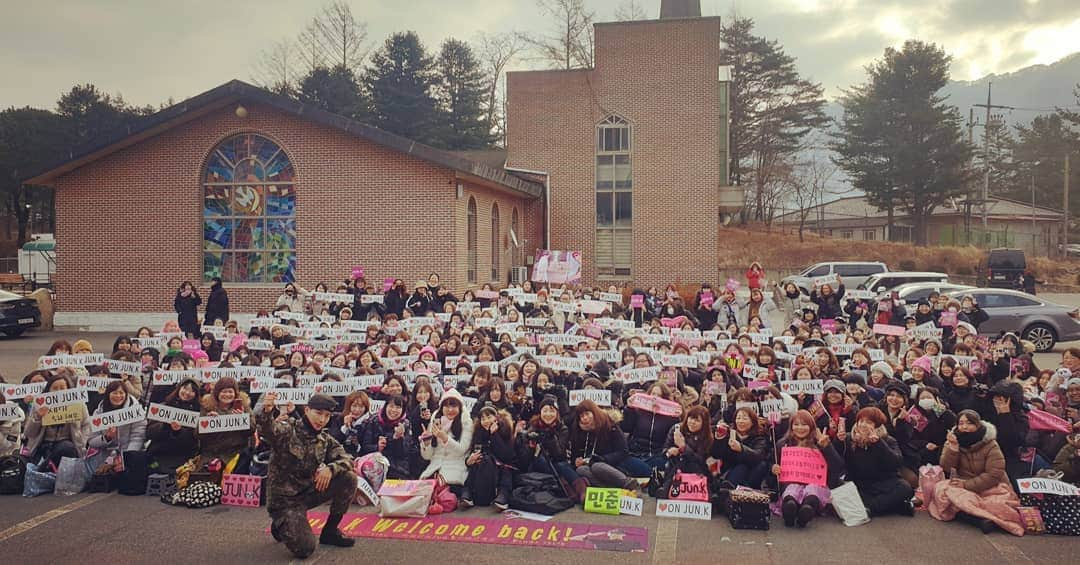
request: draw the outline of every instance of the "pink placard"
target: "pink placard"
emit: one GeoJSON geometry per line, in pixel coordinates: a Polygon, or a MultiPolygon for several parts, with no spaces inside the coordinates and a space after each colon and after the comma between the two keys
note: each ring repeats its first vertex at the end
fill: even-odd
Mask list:
{"type": "Polygon", "coordinates": [[[920,409],[916,407],[912,407],[908,412],[908,421],[916,431],[921,432],[926,428],[929,423],[927,418],[922,413],[920,409]]]}
{"type": "Polygon", "coordinates": [[[354,266],[351,271],[352,279],[354,280],[358,280],[364,277],[364,268],[361,266],[354,266]]]}
{"type": "Polygon", "coordinates": [[[259,507],[262,484],[262,477],[248,475],[228,474],[223,476],[221,504],[244,507],[259,507]]]}
{"type": "Polygon", "coordinates": [[[394,278],[390,277],[384,279],[383,284],[383,292],[389,292],[393,286],[394,278]]]}
{"type": "Polygon", "coordinates": [[[499,296],[499,292],[492,290],[479,290],[474,293],[478,299],[496,300],[499,296]]]}
{"type": "Polygon", "coordinates": [[[631,396],[626,403],[628,407],[642,410],[648,412],[663,415],[678,417],[682,415],[682,406],[676,402],[666,400],[662,398],[642,393],[638,393],[631,396]]]}
{"type": "Polygon", "coordinates": [[[898,326],[885,324],[874,324],[873,331],[875,334],[882,335],[903,336],[906,332],[906,328],[902,326],[898,326]]]}
{"type": "Polygon", "coordinates": [[[779,479],[780,483],[794,483],[818,485],[823,487],[827,486],[828,467],[825,458],[819,450],[811,448],[793,447],[782,447],[780,464],[781,470],[779,479]]]}
{"type": "Polygon", "coordinates": [[[955,312],[944,311],[946,312],[942,312],[939,318],[939,326],[944,327],[953,327],[955,328],[958,324],[958,314],[955,312]]]}
{"type": "Polygon", "coordinates": [[[630,300],[630,304],[631,308],[643,308],[644,304],[644,295],[636,294],[631,296],[630,300]]]}
{"type": "Polygon", "coordinates": [[[182,351],[190,353],[191,352],[197,351],[201,350],[201,345],[200,340],[196,339],[185,339],[182,343],[182,351]]]}
{"type": "Polygon", "coordinates": [[[741,286],[740,282],[734,279],[729,278],[726,283],[725,288],[732,292],[736,292],[741,286]]]}
{"type": "Polygon", "coordinates": [[[752,380],[747,383],[747,387],[752,390],[762,388],[767,388],[773,384],[771,381],[752,380]]]}
{"type": "Polygon", "coordinates": [[[707,308],[711,308],[715,301],[715,297],[710,293],[703,293],[700,299],[700,303],[703,307],[707,308]]]}
{"type": "Polygon", "coordinates": [[[820,320],[821,331],[832,333],[836,332],[837,325],[835,319],[824,319],[820,320]]]}

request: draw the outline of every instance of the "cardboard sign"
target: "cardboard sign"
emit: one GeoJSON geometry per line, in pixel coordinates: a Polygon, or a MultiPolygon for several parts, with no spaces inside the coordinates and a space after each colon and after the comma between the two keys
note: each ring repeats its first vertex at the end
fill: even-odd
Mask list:
{"type": "Polygon", "coordinates": [[[9,421],[20,420],[25,416],[17,402],[6,402],[1,404],[0,405],[0,421],[9,421]]]}
{"type": "Polygon", "coordinates": [[[603,407],[611,407],[611,391],[604,389],[580,389],[569,391],[568,396],[569,406],[576,406],[586,399],[591,400],[597,405],[603,407]]]}
{"type": "Polygon", "coordinates": [[[360,389],[365,389],[375,387],[382,384],[383,378],[379,375],[361,375],[361,376],[348,377],[347,382],[353,383],[360,389]]]}
{"type": "Polygon", "coordinates": [[[781,381],[780,387],[781,392],[794,395],[801,394],[805,394],[820,395],[824,393],[823,387],[824,381],[820,379],[811,379],[807,380],[781,381]]]}
{"type": "Polygon", "coordinates": [[[273,348],[273,344],[270,340],[250,339],[245,344],[246,348],[251,351],[271,351],[273,348]]]}
{"type": "Polygon", "coordinates": [[[64,424],[81,422],[86,416],[86,409],[84,404],[73,404],[50,409],[42,420],[42,426],[49,426],[62,425],[64,424]]]}
{"type": "Polygon", "coordinates": [[[940,314],[939,321],[939,325],[943,327],[951,327],[955,328],[958,324],[958,313],[954,312],[945,311],[940,314]]]}
{"type": "Polygon", "coordinates": [[[1056,480],[1043,478],[1023,478],[1018,481],[1020,493],[1025,494],[1050,494],[1064,496],[1080,496],[1080,487],[1071,484],[1056,480]]]}
{"type": "Polygon", "coordinates": [[[712,293],[702,293],[700,300],[700,304],[703,308],[710,309],[715,302],[716,298],[712,293]]]}
{"type": "Polygon", "coordinates": [[[278,323],[278,320],[275,318],[253,318],[249,323],[249,327],[253,329],[258,328],[268,328],[278,323]]]}
{"type": "Polygon", "coordinates": [[[224,341],[227,335],[227,329],[225,326],[209,325],[204,325],[200,327],[200,335],[210,333],[216,341],[224,341]]]}
{"type": "Polygon", "coordinates": [[[281,388],[269,391],[278,394],[274,405],[286,405],[290,403],[297,405],[306,405],[308,401],[314,392],[314,390],[307,388],[281,388]]]}
{"type": "Polygon", "coordinates": [[[845,294],[844,298],[847,300],[874,300],[877,296],[872,290],[845,290],[845,294]]]}
{"type": "Polygon", "coordinates": [[[594,513],[612,515],[620,515],[620,501],[622,489],[618,488],[587,487],[586,498],[584,504],[584,511],[588,513],[594,513]]]}
{"type": "Polygon", "coordinates": [[[280,385],[290,385],[291,383],[287,380],[270,377],[255,377],[250,379],[249,388],[249,392],[255,394],[265,393],[266,392],[277,389],[280,385]]]}
{"type": "Polygon", "coordinates": [[[344,381],[342,382],[330,382],[316,383],[313,388],[314,392],[327,395],[333,397],[345,397],[359,389],[355,382],[344,381]]]}
{"type": "Polygon", "coordinates": [[[551,345],[552,344],[562,346],[574,346],[583,341],[587,341],[587,337],[575,335],[563,334],[542,334],[537,337],[538,344],[541,346],[551,345]]]}
{"type": "Polygon", "coordinates": [[[366,294],[361,296],[361,304],[384,304],[384,295],[374,294],[366,294]]]}
{"type": "Polygon", "coordinates": [[[782,447],[780,461],[781,471],[779,479],[780,483],[792,483],[811,484],[826,487],[828,470],[827,462],[819,450],[811,448],[791,447],[782,447]]]}
{"type": "Polygon", "coordinates": [[[576,373],[584,373],[587,369],[587,363],[585,359],[555,355],[542,355],[536,356],[536,360],[543,366],[556,371],[576,373]]]}
{"type": "Polygon", "coordinates": [[[21,399],[43,393],[47,384],[46,382],[36,382],[38,383],[16,384],[2,384],[5,399],[9,401],[21,399]]]}
{"type": "Polygon", "coordinates": [[[91,431],[95,433],[102,432],[110,428],[126,425],[145,420],[146,416],[145,410],[141,404],[135,404],[122,409],[101,413],[91,417],[91,431]]]}
{"type": "Polygon", "coordinates": [[[237,431],[247,431],[251,429],[251,415],[247,413],[229,414],[214,416],[201,416],[198,421],[198,433],[217,433],[237,431]]]}
{"type": "Polygon", "coordinates": [[[623,304],[623,295],[619,293],[611,293],[603,292],[598,294],[601,301],[608,302],[615,304],[623,304]]]}
{"type": "Polygon", "coordinates": [[[491,300],[497,300],[499,297],[499,292],[494,290],[479,290],[474,293],[478,299],[491,300]]]}
{"type": "Polygon", "coordinates": [[[906,328],[902,326],[898,326],[885,324],[874,324],[872,333],[880,335],[904,336],[906,332],[906,328]]]}
{"type": "Polygon", "coordinates": [[[610,308],[610,303],[596,300],[582,300],[579,302],[581,309],[581,311],[586,314],[592,314],[599,315],[610,308]]]}
{"type": "Polygon", "coordinates": [[[191,353],[201,350],[201,344],[200,340],[196,339],[183,339],[182,342],[182,351],[190,354],[191,353]]]}
{"type": "Polygon", "coordinates": [[[662,398],[642,393],[636,393],[629,398],[627,402],[628,407],[652,413],[669,416],[680,417],[682,413],[682,406],[676,402],[666,400],[662,398]]]}
{"type": "Polygon", "coordinates": [[[196,370],[158,370],[153,373],[152,384],[158,386],[176,385],[185,380],[190,379],[199,381],[201,377],[200,371],[196,370]]]}
{"type": "Polygon", "coordinates": [[[81,388],[76,388],[50,392],[44,392],[38,395],[34,399],[34,408],[46,407],[50,409],[65,406],[79,404],[86,404],[88,401],[88,393],[87,389],[81,388]]]}
{"type": "Polygon", "coordinates": [[[819,289],[826,285],[828,285],[834,288],[838,285],[839,280],[836,274],[831,274],[833,275],[828,275],[819,277],[815,277],[812,281],[813,286],[819,289]]]}
{"type": "Polygon", "coordinates": [[[97,377],[85,376],[83,377],[79,377],[77,381],[78,387],[90,390],[104,391],[111,382],[118,381],[119,379],[104,377],[97,377]]]}
{"type": "Polygon", "coordinates": [[[163,422],[169,424],[175,422],[179,424],[183,427],[192,428],[197,428],[200,415],[198,411],[185,410],[156,403],[150,403],[146,416],[147,420],[163,422]]]}
{"type": "Polygon", "coordinates": [[[643,383],[658,380],[660,373],[660,367],[654,366],[649,367],[626,369],[620,369],[615,372],[614,377],[628,383],[643,383]]]}
{"type": "Polygon", "coordinates": [[[682,518],[704,520],[711,520],[712,516],[712,504],[709,502],[704,502],[684,500],[662,500],[657,500],[656,513],[656,517],[673,518],[682,518]]]}
{"type": "Polygon", "coordinates": [[[38,369],[55,369],[61,367],[74,367],[92,365],[100,365],[105,359],[105,354],[77,354],[73,355],[62,355],[42,356],[38,358],[38,369]]]}
{"type": "Polygon", "coordinates": [[[682,354],[666,354],[660,356],[660,364],[666,367],[672,367],[695,368],[698,366],[698,360],[694,355],[682,354]]]}
{"type": "Polygon", "coordinates": [[[620,497],[620,514],[638,516],[642,516],[643,510],[643,499],[625,494],[620,497]]]}
{"type": "Polygon", "coordinates": [[[313,292],[314,300],[318,302],[350,304],[354,302],[354,298],[352,294],[345,293],[313,292]]]}
{"type": "Polygon", "coordinates": [[[644,307],[644,295],[639,294],[635,294],[630,296],[630,307],[635,309],[639,309],[644,307]]]}
{"type": "Polygon", "coordinates": [[[221,486],[222,490],[221,503],[225,505],[245,507],[259,507],[263,477],[249,475],[227,474],[223,476],[221,486]]]}
{"type": "Polygon", "coordinates": [[[133,337],[131,339],[132,343],[140,349],[145,349],[152,348],[157,350],[160,352],[164,352],[167,346],[167,340],[162,337],[149,337],[141,338],[133,337]]]}
{"type": "Polygon", "coordinates": [[[821,319],[820,322],[821,331],[829,333],[836,333],[837,328],[837,324],[835,319],[821,319]]]}
{"type": "Polygon", "coordinates": [[[578,357],[585,359],[588,363],[593,364],[603,361],[610,363],[618,363],[620,354],[617,350],[598,350],[594,351],[583,351],[577,353],[578,357]]]}

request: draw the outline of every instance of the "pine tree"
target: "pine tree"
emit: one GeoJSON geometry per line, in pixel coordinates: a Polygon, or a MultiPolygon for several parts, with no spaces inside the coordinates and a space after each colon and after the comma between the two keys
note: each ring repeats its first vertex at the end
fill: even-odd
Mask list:
{"type": "Polygon", "coordinates": [[[450,38],[442,44],[436,64],[438,77],[437,96],[442,112],[441,137],[439,146],[459,150],[489,147],[493,141],[491,132],[487,124],[484,108],[486,78],[471,47],[462,41],[450,38]]]}
{"type": "Polygon", "coordinates": [[[869,81],[846,92],[842,102],[845,111],[833,144],[836,164],[847,173],[854,186],[866,193],[869,202],[889,212],[889,225],[891,230],[893,210],[901,208],[909,212],[914,224],[914,236],[917,244],[926,245],[928,217],[951,197],[962,196],[971,177],[969,165],[972,150],[962,135],[960,114],[955,107],[947,105],[937,93],[949,80],[950,58],[939,46],[909,39],[900,50],[887,48],[883,59],[868,67],[869,81]]]}
{"type": "Polygon", "coordinates": [[[369,114],[368,102],[361,89],[355,76],[351,70],[341,65],[337,65],[333,68],[317,67],[301,80],[298,97],[300,101],[311,104],[328,111],[358,120],[365,120],[369,114]]]}
{"type": "Polygon", "coordinates": [[[428,55],[415,32],[410,31],[391,35],[380,50],[375,52],[363,80],[364,86],[371,100],[372,113],[370,123],[384,130],[427,144],[438,144],[441,118],[437,104],[433,94],[436,78],[433,58],[428,55]]]}

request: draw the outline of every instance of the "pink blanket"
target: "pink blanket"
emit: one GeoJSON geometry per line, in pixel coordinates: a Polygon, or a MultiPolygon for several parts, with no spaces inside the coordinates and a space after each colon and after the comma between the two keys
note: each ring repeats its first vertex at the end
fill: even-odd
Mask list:
{"type": "Polygon", "coordinates": [[[953,520],[960,511],[982,518],[991,520],[1008,533],[1022,537],[1025,531],[1017,509],[1020,505],[1019,499],[1008,485],[1000,484],[981,493],[977,493],[952,485],[947,480],[939,482],[935,487],[933,499],[929,503],[929,512],[934,518],[944,521],[953,520]]]}

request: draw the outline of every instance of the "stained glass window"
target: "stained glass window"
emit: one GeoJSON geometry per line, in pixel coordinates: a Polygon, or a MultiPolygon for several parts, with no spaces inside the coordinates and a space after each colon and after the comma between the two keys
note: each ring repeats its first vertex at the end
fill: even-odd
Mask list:
{"type": "Polygon", "coordinates": [[[288,157],[277,144],[257,134],[245,133],[228,138],[211,151],[203,176],[204,202],[204,280],[218,276],[227,282],[260,283],[282,283],[295,281],[296,238],[294,169],[288,157]]]}

